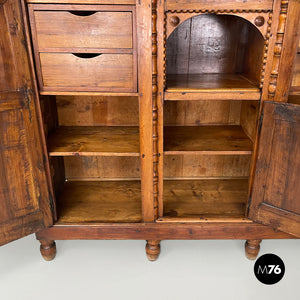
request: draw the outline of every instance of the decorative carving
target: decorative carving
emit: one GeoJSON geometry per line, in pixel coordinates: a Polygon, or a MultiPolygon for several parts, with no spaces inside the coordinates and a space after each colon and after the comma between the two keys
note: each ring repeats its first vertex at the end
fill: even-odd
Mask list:
{"type": "Polygon", "coordinates": [[[203,14],[216,14],[221,15],[228,14],[240,17],[252,23],[261,33],[265,38],[267,30],[267,25],[265,22],[266,19],[268,19],[270,12],[269,10],[187,10],[189,11],[183,10],[178,10],[174,11],[170,10],[165,13],[168,20],[166,28],[167,34],[167,38],[173,32],[178,25],[191,18],[203,14]],[[178,14],[181,14],[179,18],[178,14]],[[175,26],[174,21],[176,24],[175,26]]]}
{"type": "Polygon", "coordinates": [[[269,10],[265,10],[245,9],[217,9],[219,10],[213,9],[200,9],[188,10],[184,9],[186,10],[168,10],[167,13],[203,13],[235,13],[233,14],[240,13],[265,13],[269,12],[269,10]]]}
{"type": "Polygon", "coordinates": [[[260,246],[261,240],[247,240],[245,243],[245,253],[247,258],[251,260],[255,260],[258,255],[260,248],[260,246]]]}
{"type": "Polygon", "coordinates": [[[164,24],[163,41],[163,64],[164,62],[163,69],[163,73],[164,71],[163,78],[163,86],[165,90],[166,84],[166,49],[167,33],[167,16],[168,15],[164,14],[164,24]]]}
{"type": "Polygon", "coordinates": [[[177,16],[172,16],[169,21],[172,26],[176,27],[180,22],[180,18],[177,16]]]}
{"type": "Polygon", "coordinates": [[[288,6],[288,0],[281,0],[281,4],[278,27],[276,35],[276,40],[274,49],[273,66],[272,64],[271,78],[269,83],[268,92],[268,100],[273,101],[275,96],[277,84],[278,75],[280,60],[281,60],[282,46],[283,42],[286,23],[287,14],[288,6]]]}
{"type": "Polygon", "coordinates": [[[158,257],[160,253],[160,241],[158,240],[147,240],[147,243],[145,248],[146,250],[146,254],[149,261],[153,261],[157,260],[158,257]]]}
{"type": "Polygon", "coordinates": [[[263,56],[263,60],[261,73],[260,88],[264,87],[263,86],[265,75],[265,71],[267,60],[268,51],[269,47],[269,41],[271,34],[271,27],[273,15],[271,12],[269,15],[269,20],[268,18],[267,24],[268,24],[266,37],[264,47],[263,56]]]}
{"type": "Polygon", "coordinates": [[[46,261],[50,261],[54,259],[56,255],[56,243],[52,240],[40,240],[41,245],[40,246],[40,251],[42,256],[46,261]]]}
{"type": "Polygon", "coordinates": [[[226,9],[228,10],[170,10],[165,13],[164,26],[164,50],[163,54],[164,62],[164,89],[166,86],[166,41],[174,29],[180,24],[186,20],[194,16],[201,14],[206,14],[210,13],[215,14],[230,14],[242,17],[253,23],[257,28],[263,34],[265,41],[263,56],[263,62],[261,72],[260,88],[264,87],[263,86],[265,75],[265,71],[269,44],[269,40],[271,35],[271,26],[273,18],[273,14],[268,10],[232,10],[226,9]],[[178,18],[179,23],[174,27],[173,22],[174,17],[178,18]],[[180,18],[176,15],[171,14],[180,14],[184,14],[180,18]],[[269,21],[265,22],[266,18],[269,21]],[[260,15],[255,17],[258,13],[260,15]]]}
{"type": "Polygon", "coordinates": [[[265,23],[265,18],[263,16],[259,16],[255,18],[254,23],[256,26],[260,27],[264,25],[265,23]]]}
{"type": "Polygon", "coordinates": [[[153,126],[153,204],[155,216],[156,220],[158,216],[158,166],[159,162],[158,143],[158,110],[157,101],[158,91],[157,68],[157,10],[157,0],[152,0],[152,104],[153,126]]]}

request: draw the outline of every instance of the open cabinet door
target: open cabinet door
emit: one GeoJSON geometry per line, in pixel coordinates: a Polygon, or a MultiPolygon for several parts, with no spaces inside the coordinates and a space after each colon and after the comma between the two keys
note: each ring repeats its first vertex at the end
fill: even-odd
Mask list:
{"type": "Polygon", "coordinates": [[[249,203],[249,218],[260,223],[271,226],[274,228],[294,235],[300,238],[300,105],[283,103],[265,102],[262,119],[262,124],[258,148],[258,155],[251,200],[249,203]]]}
{"type": "Polygon", "coordinates": [[[52,224],[51,201],[44,164],[41,136],[39,132],[37,111],[35,106],[36,102],[33,90],[33,84],[31,78],[29,58],[25,40],[24,28],[22,20],[21,4],[19,0],[0,0],[0,245],[4,244],[44,228],[52,224]]]}

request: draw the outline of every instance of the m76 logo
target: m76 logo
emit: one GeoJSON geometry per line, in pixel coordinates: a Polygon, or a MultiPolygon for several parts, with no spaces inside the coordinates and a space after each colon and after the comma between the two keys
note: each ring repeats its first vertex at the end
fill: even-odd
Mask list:
{"type": "Polygon", "coordinates": [[[281,258],[278,256],[274,254],[265,254],[260,257],[259,257],[255,263],[254,268],[254,273],[256,277],[261,283],[270,285],[278,282],[283,278],[285,271],[285,266],[281,258]]]}
{"type": "Polygon", "coordinates": [[[280,265],[265,265],[263,266],[259,265],[257,270],[257,274],[271,274],[273,273],[279,275],[277,274],[281,274],[282,271],[280,265]]]}

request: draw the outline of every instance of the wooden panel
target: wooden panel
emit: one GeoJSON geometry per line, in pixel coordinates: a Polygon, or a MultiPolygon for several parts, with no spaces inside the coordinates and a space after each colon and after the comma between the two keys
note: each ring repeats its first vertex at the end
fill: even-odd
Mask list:
{"type": "Polygon", "coordinates": [[[281,230],[286,231],[300,237],[300,202],[298,201],[300,192],[299,180],[300,174],[300,106],[292,104],[284,104],[269,102],[265,102],[264,114],[260,139],[259,144],[259,151],[254,180],[252,200],[249,211],[250,218],[281,230]],[[289,224],[287,224],[286,214],[293,214],[293,221],[289,224]],[[271,207],[265,214],[262,210],[263,205],[271,207]]]}
{"type": "Polygon", "coordinates": [[[250,100],[248,101],[256,100],[260,100],[261,94],[259,90],[254,90],[250,89],[246,90],[240,89],[233,90],[233,89],[203,89],[204,90],[181,91],[180,90],[176,91],[169,92],[168,89],[164,94],[164,99],[167,100],[177,101],[184,100],[184,101],[191,100],[195,101],[204,100],[216,100],[220,101],[227,100],[233,100],[237,101],[242,100],[250,100]]]}
{"type": "Polygon", "coordinates": [[[155,218],[155,211],[153,197],[154,190],[153,185],[154,168],[153,165],[153,118],[152,103],[153,105],[152,93],[153,89],[152,84],[152,68],[155,70],[152,60],[152,26],[152,1],[150,0],[136,1],[137,24],[138,56],[139,110],[139,118],[141,162],[141,178],[142,208],[143,222],[153,222],[155,218]]]}
{"type": "Polygon", "coordinates": [[[67,180],[86,180],[94,180],[117,180],[136,179],[140,179],[140,157],[119,157],[115,156],[111,157],[92,156],[86,157],[82,156],[78,157],[69,157],[64,157],[65,175],[67,180]]]}
{"type": "Polygon", "coordinates": [[[168,126],[164,128],[164,145],[165,155],[172,154],[185,154],[189,153],[192,154],[197,152],[204,154],[223,154],[221,155],[229,154],[244,154],[248,155],[252,153],[253,144],[249,138],[245,134],[240,126],[174,126],[170,127],[168,126]]]}
{"type": "Polygon", "coordinates": [[[48,138],[48,148],[50,156],[57,156],[88,155],[93,156],[97,155],[106,156],[139,156],[139,127],[105,127],[75,126],[73,127],[60,127],[48,138]]]}
{"type": "MultiPolygon", "coordinates": [[[[56,105],[55,98],[54,96],[41,96],[40,99],[41,112],[43,117],[43,122],[45,135],[46,139],[49,135],[51,133],[58,127],[58,118],[56,105]]],[[[74,118],[74,114],[72,117],[74,118]]]]}
{"type": "Polygon", "coordinates": [[[243,130],[247,135],[253,142],[255,141],[257,124],[258,119],[259,107],[259,102],[257,101],[245,101],[242,103],[241,112],[241,118],[240,123],[243,129],[243,130]]]}
{"type": "Polygon", "coordinates": [[[248,179],[212,179],[210,180],[168,180],[164,182],[164,216],[169,217],[187,218],[214,217],[226,218],[227,217],[243,217],[245,213],[245,205],[247,198],[248,179]]]}
{"type": "Polygon", "coordinates": [[[65,183],[64,189],[58,201],[58,224],[71,223],[100,222],[113,222],[124,223],[141,222],[141,186],[139,181],[118,181],[104,182],[98,181],[84,182],[76,181],[72,182],[70,181],[65,183]]]}
{"type": "MultiPolygon", "coordinates": [[[[213,90],[212,92],[232,91],[233,92],[237,91],[250,92],[259,92],[258,86],[254,84],[246,78],[238,74],[181,74],[173,75],[167,75],[167,92],[198,92],[202,91],[213,90]]],[[[234,99],[234,96],[231,97],[234,99]]]]}
{"type": "Polygon", "coordinates": [[[72,54],[60,53],[40,53],[41,66],[42,72],[42,77],[44,89],[71,90],[92,90],[115,91],[133,91],[136,89],[134,76],[133,59],[133,55],[121,54],[104,54],[91,58],[84,58],[78,57],[72,54]]]}
{"type": "Polygon", "coordinates": [[[0,187],[1,185],[0,196],[1,201],[0,218],[1,222],[6,222],[13,218],[17,218],[34,212],[39,209],[38,199],[36,194],[37,190],[34,185],[35,181],[32,170],[32,161],[31,154],[29,150],[29,143],[26,130],[26,118],[28,118],[28,113],[23,115],[21,110],[12,110],[0,113],[0,119],[1,129],[0,133],[1,155],[1,166],[0,187]]]}
{"type": "Polygon", "coordinates": [[[273,4],[273,0],[226,0],[228,1],[220,0],[166,0],[166,10],[184,10],[189,9],[187,10],[199,9],[203,10],[208,9],[247,9],[263,9],[265,10],[272,9],[273,4]]]}
{"type": "MultiPolygon", "coordinates": [[[[245,77],[255,83],[259,83],[261,81],[261,77],[263,65],[263,60],[265,40],[263,36],[258,31],[259,27],[249,26],[248,33],[246,37],[244,36],[246,44],[244,56],[244,60],[240,62],[243,68],[242,73],[245,77]]],[[[268,24],[267,20],[269,19],[265,15],[265,24],[268,24]]],[[[256,16],[262,16],[259,12],[256,16]]],[[[267,36],[267,32],[265,36],[267,36]]],[[[255,21],[255,16],[254,19],[255,21]]]]}
{"type": "MultiPolygon", "coordinates": [[[[132,37],[133,33],[132,26],[132,12],[121,12],[97,11],[91,10],[92,15],[76,15],[81,8],[77,6],[69,10],[67,6],[65,11],[34,11],[35,25],[37,37],[38,50],[42,52],[50,52],[50,48],[132,48],[133,44],[132,37]]],[[[118,9],[122,10],[122,6],[118,9]]]]}
{"type": "Polygon", "coordinates": [[[219,239],[238,239],[242,240],[249,239],[292,239],[296,237],[279,231],[273,230],[270,226],[266,226],[252,222],[251,224],[247,219],[243,219],[239,222],[213,222],[198,219],[199,223],[188,224],[184,223],[161,223],[163,222],[149,223],[119,224],[93,224],[93,226],[87,225],[56,225],[40,232],[36,235],[38,239],[55,240],[86,239],[125,239],[147,240],[151,239],[156,240],[167,240],[176,239],[180,240],[219,239]]]}
{"type": "Polygon", "coordinates": [[[178,178],[196,178],[219,177],[245,177],[249,176],[250,171],[251,155],[164,155],[164,178],[178,178]]]}
{"type": "Polygon", "coordinates": [[[56,99],[59,123],[62,126],[139,126],[139,106],[138,97],[123,97],[83,96],[57,96],[56,99]]]}
{"type": "Polygon", "coordinates": [[[3,112],[5,112],[11,110],[20,109],[24,108],[27,104],[22,94],[21,93],[16,91],[17,92],[0,92],[0,113],[3,112]]]}
{"type": "Polygon", "coordinates": [[[1,65],[0,72],[0,92],[12,92],[24,87],[24,84],[28,84],[32,81],[29,75],[30,69],[28,61],[28,57],[27,48],[24,48],[24,41],[25,37],[22,28],[22,20],[20,3],[15,0],[8,1],[4,1],[0,8],[0,29],[1,27],[0,36],[0,61],[1,65]],[[22,64],[22,68],[18,67],[22,64]]]}
{"type": "Polygon", "coordinates": [[[51,173],[53,185],[54,190],[56,198],[58,197],[63,189],[64,184],[66,179],[65,172],[65,168],[64,161],[63,157],[50,157],[50,163],[51,173]]]}
{"type": "Polygon", "coordinates": [[[293,77],[292,76],[291,90],[292,92],[296,90],[299,92],[300,92],[300,54],[297,54],[296,57],[294,64],[293,77]]]}
{"type": "Polygon", "coordinates": [[[37,100],[34,92],[30,69],[30,63],[24,34],[21,4],[16,0],[10,0],[3,3],[0,7],[0,80],[0,188],[0,245],[4,244],[16,239],[35,232],[53,224],[50,196],[45,168],[46,160],[44,156],[38,123],[37,100]]]}
{"type": "Polygon", "coordinates": [[[206,125],[239,125],[240,123],[241,106],[242,102],[240,101],[200,101],[164,101],[164,123],[166,126],[181,125],[189,126],[206,125]]]}

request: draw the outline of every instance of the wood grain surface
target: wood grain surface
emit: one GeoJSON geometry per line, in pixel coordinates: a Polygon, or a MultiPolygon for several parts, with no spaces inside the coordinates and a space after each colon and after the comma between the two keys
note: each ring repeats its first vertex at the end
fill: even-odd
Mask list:
{"type": "Polygon", "coordinates": [[[207,152],[211,154],[245,154],[249,155],[252,151],[253,145],[251,141],[243,131],[240,126],[173,126],[171,127],[167,126],[164,130],[164,145],[165,155],[170,154],[181,154],[190,152],[192,154],[196,152],[207,152]]]}
{"type": "Polygon", "coordinates": [[[247,198],[248,180],[246,179],[212,179],[208,180],[164,180],[164,216],[181,218],[206,217],[218,217],[222,218],[231,217],[238,217],[242,218],[245,214],[245,206],[247,198]]]}
{"type": "Polygon", "coordinates": [[[70,223],[101,222],[111,222],[124,223],[141,222],[141,188],[140,181],[110,181],[106,182],[96,181],[85,182],[75,181],[69,181],[65,183],[63,191],[58,200],[58,224],[70,223]]]}
{"type": "Polygon", "coordinates": [[[102,126],[104,127],[81,126],[72,126],[68,127],[59,127],[48,139],[49,156],[88,155],[121,156],[139,156],[139,131],[138,127],[110,127],[102,126]]]}

